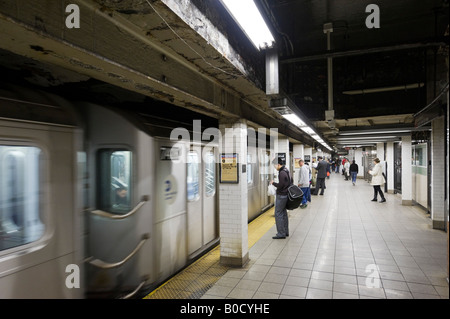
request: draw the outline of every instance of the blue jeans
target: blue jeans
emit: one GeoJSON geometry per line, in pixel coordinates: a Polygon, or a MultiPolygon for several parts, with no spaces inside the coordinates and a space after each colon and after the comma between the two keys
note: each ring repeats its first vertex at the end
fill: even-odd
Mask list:
{"type": "Polygon", "coordinates": [[[302,201],[301,203],[302,205],[306,204],[308,200],[311,201],[310,198],[310,187],[300,187],[301,191],[302,189],[303,195],[302,201]]]}
{"type": "Polygon", "coordinates": [[[286,237],[288,234],[289,236],[288,217],[286,207],[287,202],[288,200],[288,196],[286,195],[276,195],[275,208],[275,218],[277,231],[277,235],[275,236],[282,237],[286,237]]]}
{"type": "Polygon", "coordinates": [[[356,183],[357,175],[359,173],[355,172],[350,172],[351,174],[353,184],[354,183],[356,183]]]}

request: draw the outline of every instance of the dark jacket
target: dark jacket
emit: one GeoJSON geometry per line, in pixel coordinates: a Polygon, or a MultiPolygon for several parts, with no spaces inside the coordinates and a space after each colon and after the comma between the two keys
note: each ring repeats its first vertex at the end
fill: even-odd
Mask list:
{"type": "Polygon", "coordinates": [[[273,185],[277,188],[276,194],[279,195],[287,195],[288,193],[287,189],[288,189],[291,184],[292,178],[290,182],[289,178],[289,174],[290,176],[288,169],[284,166],[282,166],[279,171],[279,181],[278,183],[274,182],[273,181],[273,185]]]}
{"type": "Polygon", "coordinates": [[[327,167],[328,163],[326,161],[322,160],[318,163],[316,170],[317,170],[317,178],[326,178],[327,176],[327,167]]]}
{"type": "Polygon", "coordinates": [[[358,173],[359,169],[358,170],[358,166],[355,162],[355,164],[351,164],[349,170],[350,172],[354,172],[358,173]]]}

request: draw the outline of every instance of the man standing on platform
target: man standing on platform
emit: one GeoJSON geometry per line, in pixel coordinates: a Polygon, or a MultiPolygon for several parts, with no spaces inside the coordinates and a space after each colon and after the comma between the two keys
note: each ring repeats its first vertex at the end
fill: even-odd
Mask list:
{"type": "Polygon", "coordinates": [[[275,239],[283,239],[289,236],[288,218],[287,211],[286,207],[288,199],[288,189],[291,184],[290,174],[288,170],[285,166],[285,160],[279,157],[274,159],[272,163],[279,172],[278,177],[279,181],[278,183],[271,181],[270,183],[274,185],[277,189],[276,191],[275,214],[275,219],[277,231],[277,235],[271,238],[275,239]]]}
{"type": "Polygon", "coordinates": [[[324,195],[325,183],[325,179],[327,176],[327,165],[328,165],[326,161],[324,161],[322,156],[318,156],[319,161],[316,167],[315,167],[317,171],[317,179],[315,191],[314,191],[313,195],[318,195],[319,189],[321,187],[321,191],[320,195],[324,195]]]}
{"type": "Polygon", "coordinates": [[[302,190],[303,194],[302,202],[300,206],[300,208],[306,208],[307,206],[307,201],[309,197],[310,193],[310,170],[308,166],[309,165],[304,165],[304,160],[300,158],[299,163],[300,168],[299,172],[298,187],[302,190]]]}

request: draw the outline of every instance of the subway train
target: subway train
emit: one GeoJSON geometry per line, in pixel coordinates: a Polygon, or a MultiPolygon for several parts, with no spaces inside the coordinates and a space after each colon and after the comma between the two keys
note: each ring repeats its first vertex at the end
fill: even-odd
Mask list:
{"type": "MultiPolygon", "coordinates": [[[[71,101],[51,93],[10,84],[0,84],[0,298],[134,298],[143,296],[220,242],[218,219],[218,144],[197,142],[169,139],[171,121],[166,117],[150,122],[151,113],[143,109],[121,109],[85,102],[71,101]]],[[[261,150],[249,144],[248,159],[249,221],[274,204],[267,194],[267,185],[273,171],[270,150],[261,150]]]]}

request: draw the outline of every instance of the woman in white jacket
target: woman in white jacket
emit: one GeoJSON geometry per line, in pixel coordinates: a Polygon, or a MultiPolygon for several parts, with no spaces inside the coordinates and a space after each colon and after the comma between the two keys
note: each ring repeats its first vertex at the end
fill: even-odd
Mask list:
{"type": "Polygon", "coordinates": [[[374,198],[371,200],[377,202],[377,195],[379,192],[381,199],[380,203],[386,202],[386,200],[383,193],[381,189],[381,186],[385,184],[385,180],[383,175],[382,174],[382,169],[379,158],[375,158],[374,161],[374,166],[372,170],[369,170],[369,174],[373,175],[372,176],[371,186],[372,185],[374,189],[374,198]]]}

